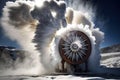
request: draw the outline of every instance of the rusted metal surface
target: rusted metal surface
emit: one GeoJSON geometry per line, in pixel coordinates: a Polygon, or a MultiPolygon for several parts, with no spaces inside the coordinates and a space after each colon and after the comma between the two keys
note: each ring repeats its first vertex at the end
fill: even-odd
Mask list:
{"type": "Polygon", "coordinates": [[[84,33],[80,31],[72,31],[68,32],[68,34],[64,35],[61,39],[59,43],[59,51],[60,55],[64,61],[70,64],[80,64],[86,62],[89,57],[90,56],[92,47],[91,46],[91,42],[88,36],[84,33]]]}

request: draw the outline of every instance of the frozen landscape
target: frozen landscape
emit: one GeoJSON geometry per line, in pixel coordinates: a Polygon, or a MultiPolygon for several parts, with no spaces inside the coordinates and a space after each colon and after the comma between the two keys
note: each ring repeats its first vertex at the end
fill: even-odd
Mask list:
{"type": "Polygon", "coordinates": [[[84,5],[81,0],[70,0],[72,1],[66,0],[64,1],[62,0],[17,0],[15,1],[10,1],[6,2],[6,4],[3,9],[1,20],[1,26],[4,31],[4,34],[12,40],[17,42],[19,46],[20,46],[22,50],[12,47],[4,46],[0,46],[0,80],[62,80],[60,79],[67,80],[89,80],[87,79],[93,80],[116,79],[120,79],[120,54],[118,46],[113,48],[102,49],[100,54],[100,45],[104,39],[104,32],[101,31],[94,23],[94,19],[95,15],[94,10],[90,4],[84,5]]]}
{"type": "MultiPolygon", "coordinates": [[[[95,79],[99,80],[110,79],[115,79],[113,80],[118,79],[118,80],[120,79],[120,75],[118,72],[118,75],[110,74],[112,73],[108,74],[110,73],[105,74],[104,72],[104,74],[100,73],[102,74],[98,74],[87,72],[89,73],[80,73],[75,75],[74,73],[74,75],[70,75],[66,73],[57,73],[53,74],[39,75],[13,75],[11,74],[10,76],[10,74],[6,76],[1,76],[0,74],[0,80],[89,80],[87,79],[92,80],[97,80],[95,79]]],[[[101,53],[101,65],[104,66],[104,69],[106,65],[110,70],[110,68],[116,70],[120,70],[120,52],[113,52],[111,53],[101,53]]],[[[8,52],[10,51],[4,50],[4,52],[8,52]]],[[[105,49],[106,52],[110,51],[106,49],[105,49]]],[[[19,52],[23,53],[24,52],[19,50],[19,52]]],[[[118,48],[118,45],[117,47],[112,50],[114,51],[114,49],[118,48]]],[[[11,57],[9,61],[13,59],[11,57]]],[[[1,60],[2,56],[0,56],[0,58],[1,60]]],[[[3,47],[2,45],[1,50],[3,47]]]]}

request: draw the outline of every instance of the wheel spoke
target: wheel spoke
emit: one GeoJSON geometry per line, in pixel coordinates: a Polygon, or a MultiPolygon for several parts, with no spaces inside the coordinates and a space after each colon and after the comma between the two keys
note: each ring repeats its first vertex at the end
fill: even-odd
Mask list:
{"type": "Polygon", "coordinates": [[[87,48],[83,47],[80,49],[85,50],[89,50],[87,48]]]}
{"type": "Polygon", "coordinates": [[[77,53],[75,53],[76,55],[76,61],[78,61],[79,57],[77,53]]]}
{"type": "Polygon", "coordinates": [[[79,51],[78,54],[82,60],[82,55],[79,51]]]}
{"type": "Polygon", "coordinates": [[[65,47],[63,48],[65,51],[69,50],[69,47],[65,47]]]}
{"type": "Polygon", "coordinates": [[[72,62],[75,58],[75,54],[73,54],[72,58],[72,62]]]}
{"type": "Polygon", "coordinates": [[[90,45],[88,44],[83,44],[82,46],[84,47],[90,45]]]}
{"type": "Polygon", "coordinates": [[[72,58],[72,53],[71,51],[68,57],[69,59],[72,58]]]}
{"type": "Polygon", "coordinates": [[[70,51],[69,49],[68,51],[67,51],[63,54],[68,55],[69,55],[70,51]]]}
{"type": "Polygon", "coordinates": [[[68,47],[70,46],[70,45],[66,43],[61,45],[68,47]]]}
{"type": "Polygon", "coordinates": [[[64,39],[63,40],[69,44],[71,43],[67,40],[65,39],[64,39]]]}
{"type": "Polygon", "coordinates": [[[86,39],[80,42],[83,43],[88,40],[86,39]]]}
{"type": "Polygon", "coordinates": [[[81,54],[86,55],[86,53],[82,50],[80,50],[81,54]]]}

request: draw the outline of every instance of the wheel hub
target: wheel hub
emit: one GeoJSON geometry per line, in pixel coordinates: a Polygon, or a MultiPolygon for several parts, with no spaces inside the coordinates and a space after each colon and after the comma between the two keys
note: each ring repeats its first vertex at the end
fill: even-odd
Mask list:
{"type": "Polygon", "coordinates": [[[72,52],[76,52],[79,51],[79,50],[82,46],[80,42],[81,41],[73,41],[75,42],[71,43],[70,48],[72,52]]]}

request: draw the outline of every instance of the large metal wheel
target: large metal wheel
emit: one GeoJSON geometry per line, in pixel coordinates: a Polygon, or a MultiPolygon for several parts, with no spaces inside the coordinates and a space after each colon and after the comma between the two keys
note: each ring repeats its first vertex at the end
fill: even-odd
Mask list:
{"type": "Polygon", "coordinates": [[[91,53],[91,42],[88,36],[84,33],[80,31],[70,31],[70,32],[61,38],[59,44],[59,51],[60,55],[64,61],[70,64],[80,64],[86,62],[89,57],[91,53]]]}

